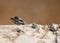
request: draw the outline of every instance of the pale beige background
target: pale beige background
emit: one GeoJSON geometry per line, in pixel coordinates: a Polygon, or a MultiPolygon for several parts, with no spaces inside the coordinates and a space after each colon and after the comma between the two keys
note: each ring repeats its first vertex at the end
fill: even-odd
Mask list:
{"type": "Polygon", "coordinates": [[[40,24],[51,24],[52,22],[56,23],[60,23],[60,0],[0,0],[0,24],[13,24],[10,20],[9,18],[13,16],[18,16],[24,19],[27,23],[31,23],[34,22],[40,24]]]}

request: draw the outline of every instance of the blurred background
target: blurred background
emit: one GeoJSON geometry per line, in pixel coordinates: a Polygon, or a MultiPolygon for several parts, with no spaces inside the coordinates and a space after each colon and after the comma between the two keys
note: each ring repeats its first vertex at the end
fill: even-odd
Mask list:
{"type": "Polygon", "coordinates": [[[60,23],[60,0],[0,0],[0,24],[5,24],[3,25],[8,24],[13,24],[10,19],[12,16],[17,16],[22,18],[22,20],[23,18],[25,22],[26,21],[27,23],[31,23],[35,22],[33,23],[43,24],[47,24],[56,23],[60,23]]]}

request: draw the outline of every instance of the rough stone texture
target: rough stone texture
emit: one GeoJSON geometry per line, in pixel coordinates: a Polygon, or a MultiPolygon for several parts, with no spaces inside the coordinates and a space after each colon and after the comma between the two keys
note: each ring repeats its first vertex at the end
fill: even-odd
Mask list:
{"type": "MultiPolygon", "coordinates": [[[[41,25],[35,24],[38,26],[34,29],[30,26],[32,26],[32,24],[28,24],[26,25],[0,25],[0,43],[56,43],[56,35],[54,34],[52,34],[54,33],[50,31],[48,27],[48,25],[41,25]]],[[[60,41],[60,34],[59,36],[60,33],[58,28],[57,34],[57,43],[60,43],[59,39],[60,41]]],[[[58,25],[53,25],[56,27],[58,25]]]]}

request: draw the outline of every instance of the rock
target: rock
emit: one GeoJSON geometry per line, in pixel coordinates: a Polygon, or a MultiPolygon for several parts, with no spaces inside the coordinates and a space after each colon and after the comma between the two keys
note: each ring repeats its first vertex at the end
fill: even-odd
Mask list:
{"type": "MultiPolygon", "coordinates": [[[[60,37],[59,33],[60,35],[60,33],[57,29],[57,35],[58,33],[57,37],[55,33],[54,35],[53,32],[49,30],[49,29],[48,25],[38,25],[38,23],[36,28],[34,27],[36,29],[32,29],[31,26],[31,24],[28,24],[24,25],[0,25],[0,43],[56,43],[56,37],[58,42],[59,43],[60,43],[59,39],[60,40],[59,36],[60,37]]],[[[56,26],[56,25],[55,24],[55,26],[56,26]]]]}

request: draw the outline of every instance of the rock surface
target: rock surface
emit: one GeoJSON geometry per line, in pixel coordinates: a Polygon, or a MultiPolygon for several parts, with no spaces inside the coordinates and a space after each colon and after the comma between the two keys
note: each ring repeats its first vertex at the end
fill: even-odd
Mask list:
{"type": "MultiPolygon", "coordinates": [[[[57,35],[57,37],[55,33],[54,35],[53,32],[49,30],[49,29],[48,25],[40,25],[36,24],[37,27],[36,28],[32,28],[32,24],[29,24],[25,25],[0,25],[0,43],[56,43],[60,43],[59,39],[60,41],[60,34],[59,27],[57,31],[56,30],[57,35]],[[56,41],[57,38],[57,42],[56,41]]],[[[53,24],[55,25],[55,29],[56,29],[56,25],[58,27],[57,25],[53,24]]]]}

